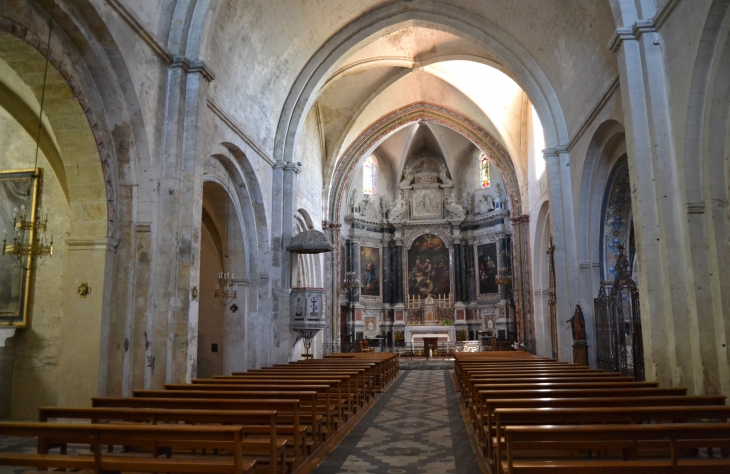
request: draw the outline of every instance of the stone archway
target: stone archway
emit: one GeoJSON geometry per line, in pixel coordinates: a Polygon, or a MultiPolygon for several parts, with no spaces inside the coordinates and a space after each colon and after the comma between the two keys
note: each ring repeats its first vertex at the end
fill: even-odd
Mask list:
{"type": "MultiPolygon", "coordinates": [[[[47,232],[53,235],[55,253],[36,269],[30,288],[31,313],[28,327],[17,332],[12,342],[13,374],[0,374],[1,384],[10,387],[9,400],[0,400],[10,411],[0,415],[18,418],[32,417],[35,407],[44,404],[81,404],[98,393],[107,278],[108,252],[113,244],[115,207],[114,174],[109,165],[104,163],[109,157],[91,125],[89,108],[76,79],[72,80],[67,64],[52,60],[47,71],[43,115],[39,133],[39,115],[44,76],[33,71],[44,70],[48,49],[37,43],[33,46],[19,37],[0,31],[0,106],[2,110],[4,147],[19,147],[18,152],[5,154],[1,169],[33,168],[37,141],[40,149],[38,163],[42,171],[41,201],[49,216],[47,232]],[[78,298],[76,288],[85,282],[93,290],[84,299],[78,298]],[[76,382],[61,390],[60,381],[71,378],[76,382]],[[42,381],[29,395],[26,385],[42,381]],[[63,345],[76,347],[77,351],[59,351],[63,345]]],[[[52,50],[51,57],[64,56],[52,50]]]]}
{"type": "Polygon", "coordinates": [[[331,222],[340,222],[342,204],[350,180],[359,163],[364,159],[389,135],[408,124],[422,120],[433,122],[447,127],[466,137],[481,150],[489,155],[503,177],[512,206],[512,215],[522,215],[522,200],[516,172],[512,159],[501,144],[477,124],[455,112],[436,105],[424,103],[416,103],[398,110],[377,121],[360,135],[350,146],[339,160],[328,185],[329,193],[327,202],[328,216],[331,222]]]}

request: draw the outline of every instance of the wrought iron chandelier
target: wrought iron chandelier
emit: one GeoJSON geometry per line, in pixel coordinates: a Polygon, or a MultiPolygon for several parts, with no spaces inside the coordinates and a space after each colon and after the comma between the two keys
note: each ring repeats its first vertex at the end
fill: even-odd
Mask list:
{"type": "Polygon", "coordinates": [[[13,256],[24,270],[29,270],[36,258],[44,258],[53,254],[53,238],[48,242],[46,238],[48,211],[43,210],[40,206],[35,210],[31,203],[26,199],[26,204],[22,205],[20,209],[16,208],[13,217],[13,244],[7,245],[7,230],[4,235],[2,254],[13,256]],[[23,263],[27,260],[27,265],[23,263]]]}
{"type": "Polygon", "coordinates": [[[51,43],[55,5],[55,0],[51,8],[47,45],[47,49],[40,105],[36,142],[34,174],[30,179],[25,197],[25,203],[19,208],[15,207],[13,219],[13,239],[12,244],[7,244],[7,230],[4,231],[2,254],[12,256],[23,270],[28,271],[41,259],[41,264],[53,254],[53,236],[48,242],[46,238],[48,211],[43,209],[40,205],[36,207],[34,185],[39,188],[41,184],[41,172],[38,168],[38,159],[47,81],[48,67],[51,54],[51,43]]]}
{"type": "Polygon", "coordinates": [[[231,301],[237,297],[237,285],[235,282],[233,273],[225,272],[219,273],[218,283],[215,287],[215,297],[218,298],[222,305],[226,305],[231,301]]]}

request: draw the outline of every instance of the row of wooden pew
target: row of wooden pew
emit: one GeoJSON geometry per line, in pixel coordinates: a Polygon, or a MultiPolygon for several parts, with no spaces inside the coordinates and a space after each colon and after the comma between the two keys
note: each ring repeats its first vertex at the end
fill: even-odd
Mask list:
{"type": "Polygon", "coordinates": [[[533,356],[521,351],[505,352],[457,353],[455,357],[455,379],[484,457],[493,474],[537,473],[696,473],[701,474],[730,473],[730,411],[724,396],[688,396],[685,388],[660,388],[657,383],[636,381],[631,377],[533,356]]]}
{"type": "Polygon", "coordinates": [[[31,437],[38,441],[36,453],[0,452],[0,465],[27,467],[69,469],[91,469],[98,473],[103,471],[169,473],[228,473],[265,472],[273,474],[293,472],[354,415],[398,375],[398,355],[385,353],[339,354],[323,359],[313,359],[206,379],[197,379],[188,384],[168,384],[161,390],[135,390],[132,397],[120,398],[101,397],[92,399],[92,408],[40,407],[38,422],[0,422],[0,436],[31,437]]]}

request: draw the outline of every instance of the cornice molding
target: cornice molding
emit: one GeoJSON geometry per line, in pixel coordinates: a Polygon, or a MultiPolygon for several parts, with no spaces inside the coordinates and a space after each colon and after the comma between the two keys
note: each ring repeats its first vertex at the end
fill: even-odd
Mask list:
{"type": "Polygon", "coordinates": [[[273,168],[277,168],[277,163],[269,156],[256,145],[253,140],[246,135],[243,130],[234,120],[234,119],[220,108],[211,97],[207,97],[207,102],[208,108],[217,116],[240,138],[245,142],[248,147],[273,168]]]}
{"type": "Polygon", "coordinates": [[[638,40],[642,34],[656,32],[666,23],[671,13],[681,0],[669,0],[664,5],[656,14],[653,18],[637,20],[634,24],[630,26],[617,28],[608,44],[608,48],[613,52],[618,52],[623,41],[632,40],[638,40]]]}
{"type": "Polygon", "coordinates": [[[74,250],[113,250],[117,247],[117,242],[111,239],[104,238],[100,239],[72,239],[66,240],[66,244],[69,251],[74,250]]]}
{"type": "Polygon", "coordinates": [[[198,60],[192,61],[185,57],[175,56],[169,66],[171,69],[178,68],[182,68],[185,73],[200,73],[208,82],[212,82],[215,78],[215,75],[211,68],[202,60],[198,60]]]}

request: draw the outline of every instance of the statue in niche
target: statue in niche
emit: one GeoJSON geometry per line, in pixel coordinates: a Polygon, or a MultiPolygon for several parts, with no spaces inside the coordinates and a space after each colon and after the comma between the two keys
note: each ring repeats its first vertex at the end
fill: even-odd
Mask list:
{"type": "Polygon", "coordinates": [[[476,214],[485,214],[492,211],[496,208],[495,202],[492,196],[488,194],[484,194],[479,196],[476,205],[476,214]]]}
{"type": "Polygon", "coordinates": [[[465,211],[461,204],[460,204],[454,200],[453,195],[450,194],[446,203],[444,207],[445,213],[445,217],[448,219],[459,220],[463,220],[466,215],[465,211]]]}
{"type": "Polygon", "coordinates": [[[404,178],[400,183],[399,186],[401,188],[410,186],[414,178],[413,172],[410,166],[406,166],[403,172],[404,178]]]}
{"type": "Polygon", "coordinates": [[[359,212],[357,199],[356,193],[353,192],[350,197],[350,201],[349,204],[350,208],[350,212],[354,213],[359,212]]]}
{"type": "Polygon", "coordinates": [[[382,216],[380,210],[380,205],[375,197],[365,197],[360,206],[360,214],[364,217],[376,220],[380,220],[382,216]]]}
{"type": "Polygon", "coordinates": [[[402,223],[408,219],[408,208],[402,197],[400,195],[388,213],[388,221],[392,223],[402,223]]]}
{"type": "Polygon", "coordinates": [[[496,197],[494,201],[495,208],[500,209],[504,208],[504,192],[500,183],[496,183],[496,197]]]}
{"type": "Polygon", "coordinates": [[[448,172],[447,168],[445,164],[440,164],[439,169],[439,177],[441,181],[444,186],[448,186],[453,185],[453,181],[447,176],[448,172]]]}

